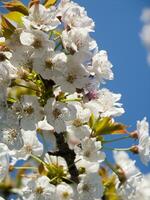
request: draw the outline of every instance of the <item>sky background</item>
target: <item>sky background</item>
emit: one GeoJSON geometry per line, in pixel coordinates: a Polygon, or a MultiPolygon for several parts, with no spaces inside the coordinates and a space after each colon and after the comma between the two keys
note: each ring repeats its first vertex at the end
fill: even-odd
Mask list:
{"type": "MultiPolygon", "coordinates": [[[[105,85],[111,90],[117,93],[121,93],[122,97],[121,102],[122,102],[126,112],[123,116],[118,119],[117,120],[122,122],[130,126],[129,130],[134,130],[136,127],[136,121],[142,119],[145,115],[150,123],[150,67],[147,63],[146,57],[147,57],[146,51],[140,39],[139,35],[142,27],[142,23],[140,20],[142,10],[146,7],[150,7],[150,0],[74,0],[81,5],[85,7],[87,11],[89,16],[93,18],[96,24],[95,32],[93,36],[96,40],[99,46],[99,49],[104,49],[108,51],[109,57],[113,65],[113,70],[116,78],[105,85]]],[[[147,173],[150,172],[150,164],[148,167],[144,167],[139,159],[137,159],[137,164],[143,172],[147,173]]],[[[128,147],[133,143],[126,142],[122,142],[119,146],[128,147]]],[[[136,156],[131,156],[134,158],[139,158],[136,156]]],[[[110,154],[110,160],[112,159],[110,154]]]]}

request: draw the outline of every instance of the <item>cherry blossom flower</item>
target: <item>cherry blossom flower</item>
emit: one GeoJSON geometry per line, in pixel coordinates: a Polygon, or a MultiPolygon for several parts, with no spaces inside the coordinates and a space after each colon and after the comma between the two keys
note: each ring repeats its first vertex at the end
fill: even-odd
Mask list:
{"type": "Polygon", "coordinates": [[[79,193],[79,199],[82,200],[92,200],[93,198],[99,200],[101,200],[102,195],[103,191],[103,187],[101,183],[101,180],[97,173],[89,173],[91,174],[84,175],[81,177],[81,181],[78,185],[77,189],[79,193]]]}
{"type": "Polygon", "coordinates": [[[9,168],[9,152],[8,148],[5,144],[1,143],[0,144],[0,181],[1,181],[7,176],[9,168]]]}
{"type": "Polygon", "coordinates": [[[52,98],[48,100],[47,103],[44,108],[47,118],[48,123],[53,126],[56,132],[58,133],[65,132],[66,130],[66,121],[68,121],[72,119],[76,112],[76,110],[72,105],[64,103],[54,101],[56,100],[52,98]]]}
{"type": "Polygon", "coordinates": [[[89,108],[93,114],[97,117],[101,116],[102,117],[110,116],[113,117],[119,116],[123,114],[125,109],[121,108],[122,104],[117,102],[120,100],[121,96],[121,94],[116,94],[111,92],[107,89],[102,89],[98,91],[97,98],[96,98],[86,103],[85,102],[85,107],[89,108]]]}
{"type": "MultiPolygon", "coordinates": [[[[124,110],[120,102],[121,94],[112,93],[109,89],[103,87],[103,83],[114,78],[112,68],[113,66],[109,60],[107,50],[99,50],[98,45],[91,35],[94,30],[94,21],[87,14],[85,8],[70,0],[61,0],[59,1],[44,1],[42,5],[39,1],[30,1],[28,8],[19,1],[4,3],[4,6],[14,9],[13,5],[19,5],[18,9],[20,13],[14,12],[0,17],[0,27],[1,31],[0,44],[0,154],[0,174],[1,190],[0,192],[2,196],[8,195],[8,199],[17,200],[98,200],[107,199],[108,194],[110,200],[112,194],[110,188],[114,190],[115,196],[120,199],[125,200],[136,200],[138,199],[149,200],[149,175],[143,175],[135,165],[136,160],[131,160],[127,153],[123,152],[121,148],[113,148],[113,141],[117,145],[117,141],[129,138],[133,139],[132,133],[127,136],[114,139],[114,130],[119,132],[126,133],[125,126],[115,121],[115,117],[122,115],[124,110]],[[115,150],[114,154],[115,166],[111,165],[107,159],[106,149],[115,150]],[[111,147],[105,147],[106,143],[111,143],[111,147]],[[109,134],[110,139],[108,141],[105,133],[109,134]],[[105,119],[111,120],[111,125],[105,119]],[[7,19],[7,17],[13,18],[14,20],[7,19]]],[[[134,133],[139,141],[138,145],[134,145],[126,150],[139,154],[143,163],[147,165],[150,160],[150,148],[149,125],[145,118],[137,123],[137,131],[134,133]]],[[[149,47],[149,10],[143,14],[143,19],[146,24],[142,31],[141,36],[145,44],[149,47]]]]}
{"type": "Polygon", "coordinates": [[[142,162],[146,165],[148,165],[148,163],[150,160],[150,142],[149,129],[149,125],[147,121],[146,122],[146,118],[145,117],[142,121],[138,121],[137,124],[137,131],[139,143],[138,146],[138,151],[142,162]]]}
{"type": "Polygon", "coordinates": [[[38,178],[34,180],[35,179],[29,179],[26,185],[23,190],[23,197],[30,200],[45,200],[50,199],[54,200],[55,198],[55,186],[49,183],[49,181],[48,177],[44,176],[42,176],[38,178]]]}
{"type": "Polygon", "coordinates": [[[56,16],[56,8],[54,7],[50,7],[52,8],[46,9],[43,5],[39,4],[33,4],[31,8],[29,10],[29,16],[27,16],[23,17],[23,21],[26,28],[29,29],[34,28],[46,31],[49,31],[55,29],[60,23],[60,22],[56,16]]]}
{"type": "Polygon", "coordinates": [[[24,145],[23,146],[20,150],[16,151],[14,151],[14,155],[12,156],[15,156],[18,160],[20,159],[27,160],[30,156],[32,154],[36,156],[41,156],[43,152],[43,145],[38,139],[36,133],[36,131],[26,131],[22,130],[22,136],[24,145]]]}

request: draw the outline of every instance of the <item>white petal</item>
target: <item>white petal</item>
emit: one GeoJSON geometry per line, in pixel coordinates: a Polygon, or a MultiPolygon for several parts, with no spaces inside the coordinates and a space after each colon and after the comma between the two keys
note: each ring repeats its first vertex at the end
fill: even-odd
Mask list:
{"type": "Polygon", "coordinates": [[[31,33],[23,31],[20,36],[20,40],[23,45],[25,45],[30,46],[34,41],[34,35],[31,33]]]}

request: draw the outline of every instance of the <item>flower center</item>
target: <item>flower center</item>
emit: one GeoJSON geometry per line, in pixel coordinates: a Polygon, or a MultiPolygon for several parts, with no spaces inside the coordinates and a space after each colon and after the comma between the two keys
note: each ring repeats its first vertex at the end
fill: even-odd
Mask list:
{"type": "Polygon", "coordinates": [[[90,100],[94,99],[98,99],[98,96],[97,91],[90,91],[87,95],[88,99],[90,100]]]}
{"type": "Polygon", "coordinates": [[[18,135],[17,130],[12,128],[13,129],[9,129],[8,131],[8,135],[7,138],[8,142],[10,142],[14,141],[17,137],[18,135]]]}
{"type": "Polygon", "coordinates": [[[32,146],[30,145],[26,145],[25,147],[26,153],[30,153],[28,154],[32,153],[32,146]]]}
{"type": "Polygon", "coordinates": [[[16,138],[17,136],[17,131],[14,129],[10,129],[9,134],[12,139],[16,138]]]}
{"type": "Polygon", "coordinates": [[[88,184],[84,184],[82,187],[82,190],[86,192],[88,192],[90,189],[88,184]]]}
{"type": "Polygon", "coordinates": [[[6,60],[8,58],[2,53],[0,53],[0,62],[2,62],[6,60]]]}
{"type": "Polygon", "coordinates": [[[56,185],[62,182],[63,180],[63,178],[65,178],[67,174],[66,173],[66,172],[63,167],[64,166],[60,166],[62,165],[51,163],[53,164],[47,164],[47,165],[46,167],[48,172],[47,175],[50,179],[52,184],[56,185]]]}
{"type": "Polygon", "coordinates": [[[82,126],[82,121],[80,119],[76,119],[73,121],[73,125],[76,127],[78,127],[82,126]]]}
{"type": "Polygon", "coordinates": [[[84,152],[84,156],[88,158],[89,156],[90,158],[90,154],[91,154],[89,150],[88,150],[84,152]]]}
{"type": "Polygon", "coordinates": [[[63,194],[62,195],[64,199],[67,199],[69,197],[69,193],[67,192],[63,192],[63,194]]]}
{"type": "Polygon", "coordinates": [[[77,78],[76,75],[70,74],[69,73],[66,80],[70,83],[72,84],[76,79],[77,78]]]}
{"type": "Polygon", "coordinates": [[[32,105],[28,106],[24,108],[24,112],[29,115],[33,113],[34,111],[33,107],[31,106],[32,105]]]}
{"type": "Polygon", "coordinates": [[[53,115],[56,120],[61,114],[62,114],[60,109],[56,108],[53,110],[53,115]]]}
{"type": "Polygon", "coordinates": [[[46,59],[45,61],[45,65],[47,69],[48,68],[51,69],[53,65],[53,64],[50,59],[46,59]]]}
{"type": "Polygon", "coordinates": [[[44,189],[40,186],[36,188],[35,192],[38,194],[42,194],[44,190],[42,190],[44,189]]]}
{"type": "Polygon", "coordinates": [[[24,67],[28,67],[32,68],[33,66],[33,60],[32,59],[28,59],[26,63],[25,62],[24,67]]]}
{"type": "Polygon", "coordinates": [[[36,38],[32,44],[32,46],[36,49],[38,49],[42,47],[42,43],[41,40],[37,39],[36,38]]]}

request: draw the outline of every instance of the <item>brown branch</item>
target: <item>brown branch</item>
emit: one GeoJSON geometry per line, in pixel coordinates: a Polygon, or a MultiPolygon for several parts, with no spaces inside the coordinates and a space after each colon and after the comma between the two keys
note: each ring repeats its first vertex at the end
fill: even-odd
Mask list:
{"type": "Polygon", "coordinates": [[[55,131],[56,143],[57,141],[57,146],[59,150],[55,152],[48,152],[49,156],[50,155],[60,156],[64,158],[67,164],[68,168],[68,170],[71,176],[71,180],[77,183],[79,183],[79,179],[78,178],[79,174],[74,161],[75,161],[75,157],[76,155],[74,151],[74,150],[69,149],[69,147],[67,143],[65,142],[64,133],[57,134],[55,131]]]}

